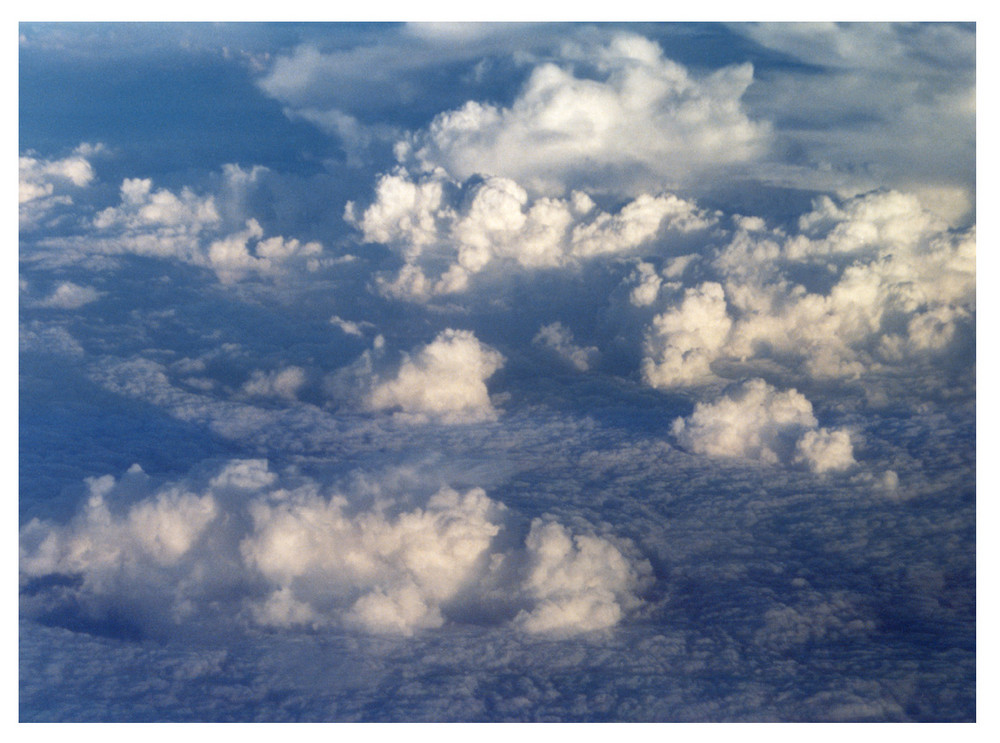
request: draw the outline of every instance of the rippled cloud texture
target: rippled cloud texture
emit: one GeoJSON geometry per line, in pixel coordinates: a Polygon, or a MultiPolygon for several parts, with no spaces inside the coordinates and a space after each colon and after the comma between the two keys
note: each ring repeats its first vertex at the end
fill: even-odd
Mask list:
{"type": "Polygon", "coordinates": [[[19,181],[20,417],[20,719],[27,721],[970,721],[976,716],[975,373],[976,307],[975,27],[966,25],[479,24],[21,25],[19,181]]]}

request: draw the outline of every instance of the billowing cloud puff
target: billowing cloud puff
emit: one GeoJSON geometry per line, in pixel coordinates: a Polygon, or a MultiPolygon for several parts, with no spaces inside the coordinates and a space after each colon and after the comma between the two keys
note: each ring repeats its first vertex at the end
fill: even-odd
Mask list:
{"type": "Polygon", "coordinates": [[[406,263],[395,277],[381,277],[379,285],[384,294],[417,300],[467,289],[470,277],[496,264],[533,268],[565,266],[593,257],[623,254],[647,244],[663,230],[681,234],[704,230],[716,223],[717,217],[672,194],[641,195],[614,213],[601,212],[584,192],[573,192],[568,199],[546,197],[533,200],[520,184],[503,177],[473,178],[458,184],[441,171],[415,178],[403,169],[379,177],[374,202],[358,215],[356,205],[349,201],[344,217],[360,229],[365,241],[388,244],[406,263]],[[440,272],[437,277],[426,275],[431,271],[440,272]]]}
{"type": "Polygon", "coordinates": [[[462,180],[479,173],[512,178],[541,193],[560,194],[572,188],[612,188],[615,192],[636,193],[651,187],[675,186],[706,170],[750,159],[759,153],[767,141],[768,127],[749,120],[739,101],[754,77],[751,64],[723,68],[696,80],[684,67],[665,58],[658,44],[636,35],[617,32],[604,46],[566,44],[560,60],[536,66],[517,99],[508,108],[470,101],[461,108],[438,115],[427,129],[416,133],[396,147],[402,161],[416,161],[425,170],[441,167],[462,180]],[[574,74],[573,64],[584,61],[595,74],[585,77],[574,74]]]}
{"type": "Polygon", "coordinates": [[[533,340],[535,344],[549,349],[579,371],[587,371],[599,360],[600,354],[599,349],[593,346],[584,348],[575,344],[572,332],[558,321],[541,327],[533,340]]]}
{"type": "Polygon", "coordinates": [[[815,472],[840,471],[848,469],[856,464],[853,455],[853,450],[850,435],[846,430],[836,430],[832,431],[825,428],[808,431],[796,442],[795,461],[804,463],[815,472]]]}
{"type": "Polygon", "coordinates": [[[366,404],[372,410],[398,410],[403,415],[418,420],[434,419],[449,423],[462,423],[496,419],[497,413],[490,400],[486,382],[504,363],[504,358],[499,352],[479,342],[471,331],[449,329],[442,332],[429,344],[412,356],[407,356],[396,373],[387,379],[375,378],[366,404]]]}
{"type": "MultiPolygon", "coordinates": [[[[264,239],[264,232],[255,219],[247,222],[245,230],[211,243],[208,249],[208,264],[224,284],[234,283],[253,273],[268,275],[278,274],[285,263],[298,258],[313,259],[322,252],[321,244],[314,242],[302,243],[296,239],[288,239],[278,236],[264,239]]],[[[309,260],[306,265],[310,270],[319,264],[309,260]]]]}
{"type": "Polygon", "coordinates": [[[642,374],[646,382],[654,387],[669,387],[697,383],[712,378],[710,363],[719,353],[728,337],[732,322],[728,314],[722,286],[714,282],[707,282],[698,287],[687,289],[679,306],[655,317],[646,341],[647,356],[643,362],[642,374]]]}
{"type": "Polygon", "coordinates": [[[416,629],[443,625],[440,604],[454,596],[485,565],[481,564],[500,526],[491,519],[501,507],[491,501],[480,488],[462,494],[447,488],[433,495],[425,507],[390,518],[370,513],[351,518],[343,513],[348,504],[343,498],[327,500],[313,493],[301,493],[273,504],[257,503],[251,508],[256,533],[242,544],[242,551],[248,562],[278,586],[278,594],[290,589],[312,607],[311,615],[329,614],[330,608],[323,603],[353,595],[345,618],[373,630],[410,633],[416,629]]]}
{"type": "Polygon", "coordinates": [[[406,506],[406,496],[383,493],[374,508],[360,511],[345,494],[328,492],[312,479],[281,480],[262,460],[234,460],[217,469],[213,475],[151,489],[147,476],[136,466],[117,482],[111,475],[88,480],[90,497],[80,514],[64,526],[33,520],[21,530],[21,582],[63,576],[50,594],[43,589],[28,591],[38,612],[64,604],[94,622],[113,616],[145,630],[168,630],[179,623],[217,620],[277,627],[355,627],[364,631],[407,635],[476,614],[469,607],[503,605],[498,618],[523,631],[573,633],[611,627],[640,602],[635,594],[648,578],[649,564],[624,555],[610,540],[590,534],[575,534],[553,520],[535,520],[523,545],[500,549],[496,537],[505,527],[508,511],[478,487],[463,492],[443,487],[418,507],[406,506]]]}
{"type": "Polygon", "coordinates": [[[555,522],[535,519],[526,541],[527,552],[530,566],[526,585],[529,595],[537,601],[533,609],[520,612],[514,621],[528,632],[574,632],[607,628],[617,624],[625,611],[637,603],[633,593],[644,576],[612,543],[598,537],[572,534],[563,526],[555,522]]]}
{"type": "Polygon", "coordinates": [[[792,461],[805,463],[816,472],[843,470],[855,464],[848,431],[819,429],[810,401],[795,390],[780,392],[759,378],[745,383],[731,394],[713,403],[698,402],[691,416],[675,419],[671,431],[680,444],[692,452],[712,457],[749,459],[769,464],[792,461]]]}
{"type": "Polygon", "coordinates": [[[212,196],[200,197],[185,187],[179,196],[165,189],[153,190],[151,179],[124,179],[121,188],[121,204],[117,207],[109,207],[98,214],[93,223],[99,229],[122,228],[133,230],[154,227],[186,233],[195,233],[221,220],[212,196]]]}
{"type": "Polygon", "coordinates": [[[629,296],[630,303],[637,307],[649,306],[655,302],[663,282],[661,277],[657,273],[654,265],[648,262],[640,261],[637,265],[631,279],[634,284],[629,296]]]}

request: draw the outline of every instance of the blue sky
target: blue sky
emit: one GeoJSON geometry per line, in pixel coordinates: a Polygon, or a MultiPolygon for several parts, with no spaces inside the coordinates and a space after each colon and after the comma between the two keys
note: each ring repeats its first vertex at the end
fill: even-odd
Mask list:
{"type": "Polygon", "coordinates": [[[22,24],[19,45],[19,708],[21,721],[972,721],[976,714],[976,26],[968,24],[22,24]]]}

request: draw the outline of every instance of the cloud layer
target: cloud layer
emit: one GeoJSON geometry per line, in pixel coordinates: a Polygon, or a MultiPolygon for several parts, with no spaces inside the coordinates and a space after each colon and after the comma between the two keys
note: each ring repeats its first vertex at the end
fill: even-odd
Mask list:
{"type": "Polygon", "coordinates": [[[614,721],[975,719],[976,416],[975,27],[965,25],[467,24],[22,25],[19,280],[20,707],[22,719],[614,721]]]}

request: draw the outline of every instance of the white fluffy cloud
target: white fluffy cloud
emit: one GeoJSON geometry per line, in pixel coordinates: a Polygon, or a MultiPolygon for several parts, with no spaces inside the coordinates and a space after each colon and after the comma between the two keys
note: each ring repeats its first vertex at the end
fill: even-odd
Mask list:
{"type": "Polygon", "coordinates": [[[418,132],[396,147],[401,159],[414,161],[427,171],[439,166],[463,180],[478,173],[511,178],[543,193],[560,194],[572,188],[606,188],[632,194],[651,188],[674,187],[714,168],[751,159],[761,152],[768,139],[767,126],[750,120],[739,101],[754,78],[751,64],[723,68],[696,79],[682,66],[666,58],[656,43],[634,34],[616,33],[606,44],[565,44],[560,60],[535,67],[517,99],[507,108],[471,101],[459,109],[438,115],[426,130],[418,132]],[[573,65],[585,61],[597,74],[585,78],[574,73],[573,65]]]}
{"type": "Polygon", "coordinates": [[[574,191],[568,199],[546,197],[534,199],[517,182],[504,177],[473,178],[458,184],[441,171],[416,177],[401,169],[380,177],[373,202],[360,215],[354,202],[348,202],[344,217],[361,230],[364,241],[388,244],[406,262],[395,277],[381,277],[379,284],[384,294],[417,300],[468,289],[470,278],[492,266],[516,265],[526,269],[572,265],[589,258],[624,254],[643,246],[665,230],[677,235],[704,230],[716,223],[717,216],[671,194],[641,195],[614,213],[603,212],[585,193],[574,191]]]}
{"type": "Polygon", "coordinates": [[[68,157],[56,160],[46,160],[28,154],[19,156],[18,202],[19,206],[19,227],[23,230],[39,226],[46,216],[58,207],[72,204],[72,193],[89,185],[95,178],[94,170],[87,157],[101,148],[82,144],[68,157]]]}
{"type": "Polygon", "coordinates": [[[219,193],[200,194],[186,187],[175,193],[167,189],[155,189],[151,179],[126,178],[121,185],[119,204],[99,211],[79,235],[41,240],[38,245],[61,254],[62,259],[74,256],[130,254],[172,259],[212,270],[222,284],[231,284],[252,276],[277,277],[291,270],[312,271],[320,266],[321,244],[276,236],[267,237],[257,219],[243,217],[240,203],[247,188],[252,187],[260,168],[244,171],[236,166],[226,166],[223,171],[219,193]]]}
{"type": "Polygon", "coordinates": [[[815,430],[806,431],[796,443],[795,461],[805,463],[811,469],[816,472],[840,471],[848,469],[856,464],[853,455],[853,449],[849,432],[845,430],[829,430],[825,428],[815,430]]]}
{"type": "Polygon", "coordinates": [[[687,289],[679,306],[656,316],[646,340],[647,357],[643,361],[642,373],[646,382],[655,387],[669,387],[698,383],[712,378],[710,364],[718,355],[730,332],[732,321],[728,314],[722,286],[714,282],[707,282],[698,287],[687,289]]]}
{"type": "Polygon", "coordinates": [[[490,399],[486,381],[504,364],[504,358],[499,352],[481,343],[471,331],[449,329],[442,332],[429,344],[413,355],[405,358],[398,370],[387,378],[376,377],[371,384],[371,389],[366,401],[369,408],[375,410],[397,410],[404,416],[416,420],[432,419],[448,423],[463,423],[496,419],[497,413],[490,399]]]}
{"type": "Polygon", "coordinates": [[[527,552],[530,566],[526,582],[527,592],[537,602],[533,609],[520,612],[514,621],[528,632],[575,632],[608,628],[618,623],[626,611],[638,603],[633,593],[643,577],[642,567],[631,562],[610,542],[595,536],[574,535],[557,522],[535,519],[526,540],[527,552]]]}
{"type": "Polygon", "coordinates": [[[557,321],[541,327],[533,340],[535,344],[550,350],[579,371],[587,371],[599,361],[600,355],[599,349],[593,346],[581,347],[575,344],[572,332],[561,323],[557,321]]]}
{"type": "Polygon", "coordinates": [[[749,459],[769,464],[801,462],[818,472],[843,470],[855,465],[849,432],[842,430],[818,429],[811,402],[794,389],[782,393],[758,378],[745,383],[731,394],[713,403],[698,402],[691,416],[675,419],[671,431],[680,444],[692,452],[712,457],[749,459]]]}
{"type": "Polygon", "coordinates": [[[358,321],[346,320],[336,315],[330,318],[330,323],[338,328],[347,335],[358,337],[363,337],[365,329],[375,328],[374,324],[366,321],[358,321]]]}
{"type": "MultiPolygon", "coordinates": [[[[664,388],[700,384],[714,379],[712,368],[716,362],[776,361],[814,378],[856,377],[911,358],[940,357],[971,323],[975,308],[976,228],[955,231],[922,207],[915,197],[890,191],[878,192],[838,202],[826,197],[818,199],[813,210],[800,218],[796,235],[766,228],[762,220],[739,218],[728,243],[717,252],[712,265],[719,279],[686,289],[681,298],[654,319],[647,332],[643,374],[648,384],[664,388]],[[805,276],[828,288],[809,290],[792,278],[805,276]]],[[[641,302],[651,298],[658,278],[650,269],[640,281],[641,302]]]]}
{"type": "MultiPolygon", "coordinates": [[[[146,629],[168,629],[181,621],[210,619],[213,612],[229,623],[234,612],[240,621],[272,627],[355,627],[371,632],[407,635],[448,622],[451,608],[503,598],[511,627],[530,632],[576,633],[612,627],[641,602],[635,594],[648,579],[649,564],[627,556],[607,538],[572,532],[553,520],[535,520],[523,545],[499,549],[495,538],[505,527],[508,511],[478,487],[463,492],[443,487],[419,507],[405,506],[406,494],[382,495],[375,508],[360,511],[340,492],[329,493],[312,479],[283,483],[264,460],[233,460],[211,475],[152,489],[147,477],[135,466],[118,482],[111,476],[89,479],[90,500],[72,521],[62,526],[34,520],[21,530],[21,581],[56,575],[79,577],[70,602],[97,621],[104,612],[125,616],[146,629]]],[[[51,601],[68,599],[57,591],[51,601]]]]}

